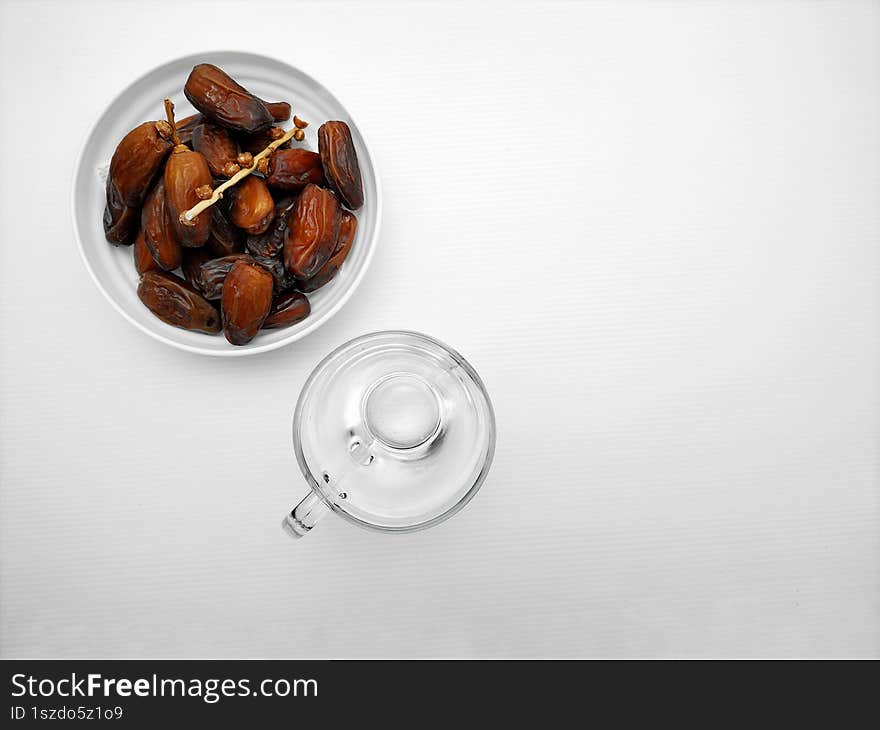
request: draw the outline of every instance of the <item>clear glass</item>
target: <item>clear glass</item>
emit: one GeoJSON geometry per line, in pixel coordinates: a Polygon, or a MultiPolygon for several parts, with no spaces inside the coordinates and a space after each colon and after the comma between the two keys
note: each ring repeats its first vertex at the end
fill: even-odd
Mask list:
{"type": "Polygon", "coordinates": [[[491,465],[495,443],[495,419],[490,399],[479,376],[462,356],[436,339],[415,332],[391,331],[363,335],[337,348],[316,367],[300,394],[293,421],[293,441],[299,465],[312,491],[286,516],[282,526],[294,537],[302,537],[329,509],[361,527],[383,531],[399,532],[423,529],[443,521],[463,507],[479,489],[491,465]]]}

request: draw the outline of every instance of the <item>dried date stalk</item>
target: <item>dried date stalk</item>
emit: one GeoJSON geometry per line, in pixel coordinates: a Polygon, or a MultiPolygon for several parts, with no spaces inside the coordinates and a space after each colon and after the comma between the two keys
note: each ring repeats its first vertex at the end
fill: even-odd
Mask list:
{"type": "Polygon", "coordinates": [[[231,178],[213,190],[211,197],[200,202],[188,210],[181,213],[179,217],[181,223],[185,225],[194,225],[193,221],[200,213],[216,203],[222,198],[223,192],[233,186],[256,170],[260,161],[268,157],[273,151],[293,137],[298,129],[294,127],[272,142],[263,150],[253,157],[253,162],[249,167],[243,168],[231,178]]]}

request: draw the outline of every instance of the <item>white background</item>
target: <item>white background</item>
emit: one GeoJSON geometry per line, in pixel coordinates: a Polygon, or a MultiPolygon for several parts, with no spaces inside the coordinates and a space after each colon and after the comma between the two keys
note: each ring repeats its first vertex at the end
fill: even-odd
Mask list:
{"type": "Polygon", "coordinates": [[[518,656],[879,655],[880,649],[880,6],[877,2],[446,3],[0,2],[0,237],[0,396],[0,653],[4,656],[518,656]],[[176,56],[227,47],[271,54],[314,75],[346,104],[368,139],[384,182],[385,215],[376,257],[360,289],[337,318],[299,344],[255,358],[211,360],[165,348],[128,325],[97,292],[75,250],[69,207],[74,158],[94,118],[131,79],[176,56]],[[384,328],[420,329],[456,346],[480,371],[494,399],[499,429],[496,462],[480,494],[460,515],[429,532],[398,536],[368,533],[332,516],[297,544],[279,530],[280,517],[305,493],[289,440],[292,409],[304,379],[323,354],[353,336],[384,328]]]}

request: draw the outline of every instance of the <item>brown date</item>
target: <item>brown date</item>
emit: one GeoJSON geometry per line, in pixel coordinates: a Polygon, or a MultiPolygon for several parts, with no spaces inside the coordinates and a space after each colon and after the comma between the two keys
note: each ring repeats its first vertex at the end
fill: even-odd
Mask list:
{"type": "Polygon", "coordinates": [[[285,232],[289,224],[291,215],[296,203],[296,197],[289,197],[279,200],[275,205],[273,219],[268,229],[263,234],[247,236],[246,249],[255,256],[274,257],[278,255],[283,247],[285,232]]]}
{"type": "Polygon", "coordinates": [[[143,228],[139,228],[134,241],[133,248],[133,255],[136,271],[140,275],[160,268],[153,258],[145,242],[143,228]]]}
{"type": "Polygon", "coordinates": [[[251,175],[227,192],[230,201],[229,208],[229,220],[236,226],[251,234],[262,234],[270,226],[274,213],[274,202],[264,180],[258,177],[251,175]]]}
{"type": "Polygon", "coordinates": [[[339,203],[334,193],[309,183],[303,190],[297,201],[290,224],[285,234],[283,254],[285,265],[288,271],[298,279],[303,280],[310,278],[327,262],[333,252],[336,243],[339,208],[339,203]]]}
{"type": "Polygon", "coordinates": [[[262,326],[263,330],[290,326],[306,318],[310,313],[310,304],[308,298],[302,293],[298,291],[292,291],[275,296],[269,313],[262,326]]]}
{"type": "Polygon", "coordinates": [[[260,99],[273,118],[274,122],[282,122],[290,119],[292,109],[289,103],[280,101],[278,102],[270,102],[260,99]]]}
{"type": "Polygon", "coordinates": [[[253,259],[248,254],[234,254],[225,257],[210,259],[202,263],[193,281],[195,288],[201,292],[206,299],[211,300],[221,299],[224,283],[230,271],[237,262],[242,261],[253,263],[253,259]]]}
{"type": "Polygon", "coordinates": [[[185,278],[191,287],[198,289],[197,283],[201,265],[215,258],[206,247],[203,247],[184,250],[183,261],[181,268],[185,278]]]}
{"type": "Polygon", "coordinates": [[[147,193],[150,185],[173,146],[170,125],[163,121],[152,121],[143,123],[126,134],[116,148],[110,162],[109,176],[122,202],[131,207],[138,207],[147,193]]]}
{"type": "Polygon", "coordinates": [[[243,252],[245,248],[245,239],[241,232],[229,223],[220,205],[215,205],[210,208],[211,216],[211,231],[206,245],[216,257],[226,256],[231,254],[243,252]]]}
{"type": "Polygon", "coordinates": [[[348,125],[341,121],[330,121],[321,125],[318,132],[319,151],[325,177],[347,207],[353,210],[360,208],[364,200],[362,179],[356,152],[348,125]]]}
{"type": "Polygon", "coordinates": [[[332,255],[316,274],[306,281],[297,283],[297,288],[305,293],[313,292],[326,284],[335,277],[349,253],[356,234],[357,226],[357,219],[351,212],[343,210],[340,215],[336,246],[332,255]]]}
{"type": "Polygon", "coordinates": [[[104,230],[107,241],[115,245],[130,244],[133,236],[137,229],[139,218],[139,208],[126,205],[123,201],[119,191],[108,176],[106,187],[106,204],[103,219],[104,230]]]}
{"type": "Polygon", "coordinates": [[[341,210],[336,246],[334,250],[334,256],[344,250],[347,256],[356,236],[358,223],[356,216],[349,211],[341,210]]]}
{"type": "MultiPolygon", "coordinates": [[[[283,136],[284,132],[280,127],[271,127],[267,130],[256,134],[244,134],[238,133],[234,135],[236,141],[243,152],[249,152],[253,155],[260,153],[274,140],[283,136]]],[[[290,140],[289,140],[276,149],[282,149],[290,147],[290,140]]]]}
{"type": "Polygon", "coordinates": [[[266,181],[269,186],[280,191],[299,191],[308,184],[325,185],[325,180],[320,156],[315,152],[302,148],[292,148],[274,151],[269,157],[266,181]]]}
{"type": "Polygon", "coordinates": [[[204,117],[198,112],[175,123],[175,128],[181,143],[192,148],[192,135],[195,128],[204,122],[204,117]]]}
{"type": "Polygon", "coordinates": [[[253,134],[261,131],[272,125],[275,120],[262,101],[236,82],[226,73],[214,65],[202,63],[194,66],[184,86],[184,94],[194,107],[211,121],[224,127],[253,134]]]}
{"type": "Polygon", "coordinates": [[[229,342],[234,345],[243,345],[248,343],[258,332],[269,313],[272,304],[273,284],[272,276],[265,270],[253,263],[245,261],[237,261],[229,272],[223,287],[221,303],[221,310],[224,334],[229,342]]]}
{"type": "Polygon", "coordinates": [[[230,177],[240,170],[240,165],[235,161],[239,153],[239,148],[227,130],[217,125],[205,122],[195,127],[192,132],[192,148],[203,155],[212,174],[216,177],[230,177]]]}
{"type": "Polygon", "coordinates": [[[270,257],[258,256],[253,257],[254,261],[272,275],[274,284],[274,289],[275,293],[281,293],[290,289],[296,285],[296,279],[287,271],[282,258],[280,255],[270,257]]]}
{"type": "Polygon", "coordinates": [[[144,235],[145,245],[159,268],[170,271],[180,266],[182,259],[182,249],[174,234],[174,230],[168,216],[165,189],[161,178],[152,189],[145,200],[141,215],[141,225],[144,235]]]}
{"type": "Polygon", "coordinates": [[[160,319],[170,325],[189,330],[195,330],[213,334],[221,330],[221,318],[215,307],[200,295],[181,278],[170,273],[157,271],[148,271],[143,276],[138,287],[138,295],[142,302],[160,319]]]}
{"type": "Polygon", "coordinates": [[[210,213],[203,211],[187,224],[180,221],[180,215],[198,203],[200,199],[196,191],[200,186],[212,186],[211,172],[203,155],[182,145],[176,145],[166,164],[164,173],[165,198],[175,236],[181,245],[187,247],[198,247],[204,245],[210,233],[211,225],[210,213]]]}

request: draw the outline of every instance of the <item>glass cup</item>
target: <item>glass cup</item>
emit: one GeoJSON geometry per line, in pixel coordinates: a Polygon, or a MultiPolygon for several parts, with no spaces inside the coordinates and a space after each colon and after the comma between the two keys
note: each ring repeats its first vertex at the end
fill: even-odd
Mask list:
{"type": "Polygon", "coordinates": [[[477,493],[491,466],[495,443],[495,419],[490,399],[477,373],[461,355],[439,341],[420,333],[388,330],[361,336],[337,348],[314,369],[300,394],[293,421],[293,439],[298,463],[312,491],[287,515],[281,526],[293,537],[303,537],[330,509],[360,527],[386,532],[407,532],[434,526],[459,511],[477,493]]]}

